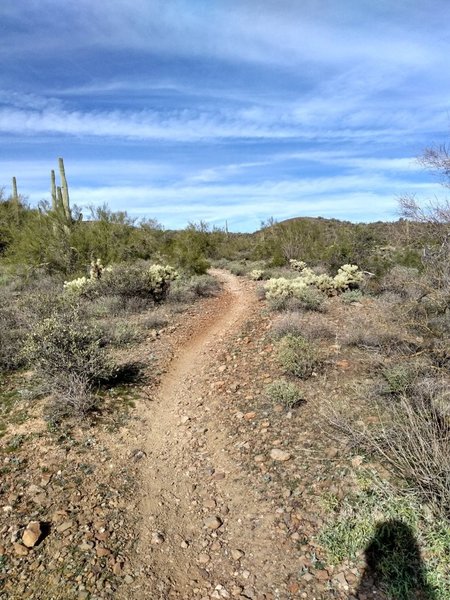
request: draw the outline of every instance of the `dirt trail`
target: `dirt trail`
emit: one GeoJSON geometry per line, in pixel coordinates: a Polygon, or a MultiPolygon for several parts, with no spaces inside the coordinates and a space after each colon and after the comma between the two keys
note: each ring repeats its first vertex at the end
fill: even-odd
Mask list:
{"type": "Polygon", "coordinates": [[[277,589],[277,583],[288,563],[282,556],[277,566],[273,541],[275,534],[272,527],[273,513],[248,485],[245,471],[233,462],[227,450],[230,441],[214,416],[214,405],[218,400],[210,393],[215,384],[208,381],[208,373],[225,370],[223,358],[229,339],[238,333],[258,304],[255,294],[233,275],[215,270],[215,275],[223,282],[224,290],[207,316],[194,329],[192,337],[185,346],[179,349],[160,385],[155,402],[148,405],[146,439],[143,448],[147,456],[143,468],[142,515],[136,565],[133,570],[137,577],[126,593],[128,598],[149,599],[176,597],[181,598],[282,598],[277,589]]]}

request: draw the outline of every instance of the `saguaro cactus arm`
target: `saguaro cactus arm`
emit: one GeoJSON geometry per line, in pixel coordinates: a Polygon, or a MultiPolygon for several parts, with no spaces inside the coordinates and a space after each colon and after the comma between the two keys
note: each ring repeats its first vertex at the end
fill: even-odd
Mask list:
{"type": "Polygon", "coordinates": [[[58,201],[56,188],[56,184],[55,171],[51,169],[51,188],[52,206],[52,210],[56,212],[58,205],[58,201]]]}
{"type": "Polygon", "coordinates": [[[59,158],[59,168],[61,181],[62,199],[62,204],[66,218],[68,222],[72,222],[72,216],[70,208],[69,197],[68,186],[66,178],[63,158],[59,158]]]}
{"type": "Polygon", "coordinates": [[[12,177],[12,197],[14,201],[18,202],[19,198],[18,194],[16,177],[12,177]]]}

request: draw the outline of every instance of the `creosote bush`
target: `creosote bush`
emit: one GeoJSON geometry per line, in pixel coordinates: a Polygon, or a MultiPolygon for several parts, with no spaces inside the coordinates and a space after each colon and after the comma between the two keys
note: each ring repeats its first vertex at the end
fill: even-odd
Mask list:
{"type": "Polygon", "coordinates": [[[114,375],[115,367],[102,344],[102,331],[88,322],[78,306],[72,302],[65,300],[55,306],[53,312],[34,324],[24,347],[23,353],[29,364],[36,372],[40,379],[44,388],[53,394],[53,401],[58,403],[58,398],[63,402],[67,400],[72,408],[87,406],[91,401],[91,393],[102,381],[106,381],[114,375]],[[83,389],[86,393],[85,403],[82,398],[83,389]]]}
{"type": "Polygon", "coordinates": [[[314,344],[310,342],[304,337],[288,334],[280,340],[278,347],[278,358],[281,365],[285,371],[302,379],[307,379],[318,369],[323,365],[323,358],[321,352],[314,344]]]}
{"type": "Polygon", "coordinates": [[[274,404],[280,404],[289,409],[295,407],[301,399],[298,387],[295,384],[284,379],[279,379],[268,385],[266,389],[266,395],[274,404]]]}

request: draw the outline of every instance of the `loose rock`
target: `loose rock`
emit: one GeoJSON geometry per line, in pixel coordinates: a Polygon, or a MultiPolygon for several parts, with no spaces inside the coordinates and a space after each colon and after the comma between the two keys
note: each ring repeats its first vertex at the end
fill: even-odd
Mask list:
{"type": "Polygon", "coordinates": [[[37,521],[30,521],[25,530],[22,537],[22,541],[25,546],[31,548],[35,546],[42,534],[40,523],[37,521]]]}
{"type": "Polygon", "coordinates": [[[288,452],[275,448],[271,450],[270,455],[273,460],[279,461],[283,462],[288,460],[292,457],[291,456],[288,452]]]}
{"type": "Polygon", "coordinates": [[[215,530],[221,527],[223,523],[223,522],[219,517],[215,516],[214,517],[210,517],[205,520],[205,525],[208,529],[215,530]]]}

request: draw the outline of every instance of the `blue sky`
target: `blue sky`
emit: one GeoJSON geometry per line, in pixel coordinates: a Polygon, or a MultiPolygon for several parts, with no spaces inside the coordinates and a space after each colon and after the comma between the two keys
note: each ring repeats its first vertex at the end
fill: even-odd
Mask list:
{"type": "Polygon", "coordinates": [[[49,172],[63,155],[73,202],[81,206],[106,203],[114,210],[127,210],[131,216],[157,218],[166,228],[183,227],[190,221],[202,220],[237,231],[254,230],[268,217],[319,216],[366,221],[396,218],[397,197],[409,192],[426,199],[442,192],[439,184],[414,161],[426,145],[446,143],[450,126],[450,1],[359,0],[111,0],[107,3],[77,0],[2,0],[0,6],[0,183],[8,193],[12,175],[17,177],[20,192],[34,202],[50,197],[49,172]]]}

